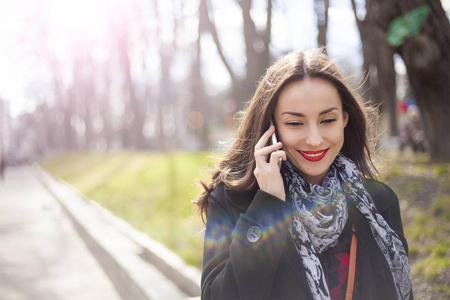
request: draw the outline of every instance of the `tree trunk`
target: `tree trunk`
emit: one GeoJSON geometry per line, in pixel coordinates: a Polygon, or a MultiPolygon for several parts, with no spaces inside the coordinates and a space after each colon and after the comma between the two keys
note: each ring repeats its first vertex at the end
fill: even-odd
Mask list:
{"type": "MultiPolygon", "coordinates": [[[[175,112],[172,109],[174,105],[174,99],[176,98],[174,85],[170,77],[170,70],[172,62],[171,53],[167,46],[161,48],[160,54],[161,64],[161,78],[160,83],[158,107],[159,121],[159,142],[162,148],[161,150],[172,150],[175,146],[176,142],[176,124],[172,124],[175,126],[175,132],[167,132],[168,122],[171,118],[170,114],[175,112]]],[[[175,119],[175,117],[171,119],[175,119]]]]}
{"type": "Polygon", "coordinates": [[[408,41],[403,47],[401,53],[408,71],[408,77],[418,106],[421,112],[425,133],[429,146],[429,151],[432,161],[439,162],[450,162],[450,139],[446,138],[450,127],[450,103],[449,99],[450,91],[450,60],[448,56],[450,53],[445,53],[446,57],[441,54],[439,59],[434,59],[426,62],[428,54],[422,52],[419,49],[427,48],[432,51],[437,51],[435,44],[430,39],[425,36],[418,36],[408,41]]]}
{"type": "Polygon", "coordinates": [[[318,34],[317,41],[318,47],[324,47],[324,48],[326,52],[327,38],[328,14],[329,2],[329,1],[330,0],[315,0],[315,8],[317,19],[318,34]]]}
{"type": "Polygon", "coordinates": [[[58,124],[57,131],[58,132],[57,137],[59,137],[56,141],[58,145],[55,149],[62,150],[66,150],[68,151],[73,150],[75,145],[73,135],[73,129],[71,125],[71,117],[74,110],[73,108],[74,106],[70,89],[68,90],[66,95],[63,95],[61,81],[59,78],[59,73],[55,64],[56,63],[51,63],[52,75],[52,86],[53,94],[55,98],[56,107],[59,107],[59,111],[63,117],[62,124],[58,124]]]}
{"type": "Polygon", "coordinates": [[[135,89],[131,74],[131,69],[128,50],[128,34],[127,29],[121,29],[118,34],[117,43],[120,62],[124,76],[124,93],[126,100],[124,120],[124,136],[125,146],[137,149],[143,149],[145,144],[144,138],[142,133],[143,131],[143,123],[144,123],[140,101],[136,96],[135,89]]]}
{"type": "Polygon", "coordinates": [[[239,89],[240,95],[238,104],[238,108],[242,109],[245,103],[249,100],[255,89],[257,81],[263,74],[270,63],[270,56],[269,47],[271,35],[271,24],[272,4],[272,0],[267,0],[267,10],[266,27],[263,33],[258,32],[255,24],[251,17],[250,12],[252,4],[251,0],[242,1],[238,1],[242,10],[244,37],[246,49],[246,57],[247,61],[246,66],[246,76],[239,89]]]}
{"type": "Polygon", "coordinates": [[[192,115],[190,115],[193,119],[191,125],[195,124],[192,129],[198,140],[200,150],[208,150],[210,145],[208,127],[207,125],[208,121],[208,111],[209,113],[207,98],[201,72],[202,65],[201,60],[201,40],[204,29],[203,25],[209,23],[209,17],[207,9],[207,4],[206,0],[201,0],[199,14],[198,38],[195,47],[195,56],[194,56],[191,70],[191,88],[192,96],[191,111],[192,115]]]}
{"type": "Polygon", "coordinates": [[[428,141],[431,160],[435,162],[450,162],[450,140],[447,135],[450,124],[450,99],[450,23],[442,7],[440,0],[377,0],[379,11],[377,15],[377,23],[386,34],[390,22],[396,17],[404,14],[413,9],[426,4],[430,7],[430,13],[419,35],[405,40],[404,44],[394,49],[401,56],[406,66],[411,87],[422,116],[425,133],[428,141]]]}
{"type": "Polygon", "coordinates": [[[389,115],[389,134],[392,136],[398,136],[396,112],[396,76],[393,59],[394,51],[390,48],[385,39],[385,33],[377,27],[375,23],[377,10],[372,7],[373,2],[369,0],[366,1],[366,16],[362,19],[358,18],[356,4],[354,0],[352,0],[352,5],[361,39],[364,59],[363,68],[368,74],[368,80],[365,81],[363,86],[365,98],[368,99],[381,108],[382,113],[389,115]]]}
{"type": "Polygon", "coordinates": [[[101,133],[101,138],[103,138],[106,144],[106,149],[111,149],[114,144],[114,124],[112,110],[110,101],[111,97],[111,71],[108,63],[104,63],[101,69],[101,76],[105,84],[104,93],[100,95],[99,100],[99,107],[101,115],[103,122],[103,127],[101,133]]]}
{"type": "Polygon", "coordinates": [[[385,35],[376,27],[375,34],[378,47],[377,48],[378,54],[376,63],[378,71],[377,71],[379,87],[378,85],[379,97],[379,101],[381,105],[381,112],[388,115],[389,133],[392,136],[398,136],[397,117],[397,107],[396,84],[396,73],[394,65],[394,51],[390,48],[385,39],[385,35]]]}

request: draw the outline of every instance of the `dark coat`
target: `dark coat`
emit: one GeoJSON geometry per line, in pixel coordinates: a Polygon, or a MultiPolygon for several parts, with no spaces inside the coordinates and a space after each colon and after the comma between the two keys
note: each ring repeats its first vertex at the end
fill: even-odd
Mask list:
{"type": "MultiPolygon", "coordinates": [[[[201,278],[202,299],[249,299],[253,300],[274,299],[279,300],[298,299],[313,299],[306,278],[305,270],[288,229],[291,222],[293,208],[292,205],[260,190],[245,192],[237,192],[229,189],[222,183],[215,188],[209,198],[209,206],[205,236],[202,280],[201,278]]],[[[358,241],[357,252],[357,261],[360,274],[360,285],[361,299],[388,300],[397,298],[392,276],[387,263],[372,234],[368,223],[365,218],[359,211],[355,211],[352,218],[355,223],[358,241]]],[[[381,182],[373,180],[364,180],[364,186],[372,197],[379,212],[401,239],[407,252],[407,244],[403,234],[398,198],[391,188],[381,182]]]]}

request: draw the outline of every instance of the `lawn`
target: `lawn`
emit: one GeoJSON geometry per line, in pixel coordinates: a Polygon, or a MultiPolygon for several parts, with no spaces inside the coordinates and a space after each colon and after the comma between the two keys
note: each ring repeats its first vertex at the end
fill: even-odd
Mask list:
{"type": "Polygon", "coordinates": [[[381,170],[381,179],[390,185],[399,197],[405,234],[409,244],[409,254],[415,299],[450,299],[450,261],[449,257],[450,239],[450,164],[430,164],[426,155],[414,155],[409,153],[386,154],[387,160],[381,170]]]}
{"type": "MultiPolygon", "coordinates": [[[[135,227],[163,243],[182,257],[188,263],[200,268],[202,256],[203,238],[202,231],[204,227],[192,201],[199,195],[198,178],[209,180],[208,170],[216,162],[206,152],[186,153],[176,152],[167,154],[144,152],[117,152],[115,153],[74,153],[61,155],[42,162],[43,168],[74,186],[81,192],[135,227]]],[[[405,232],[409,245],[409,254],[415,299],[450,299],[450,264],[449,260],[450,236],[450,164],[429,164],[427,155],[415,155],[411,153],[379,153],[383,160],[378,164],[380,172],[379,179],[389,184],[399,196],[405,232]]]]}

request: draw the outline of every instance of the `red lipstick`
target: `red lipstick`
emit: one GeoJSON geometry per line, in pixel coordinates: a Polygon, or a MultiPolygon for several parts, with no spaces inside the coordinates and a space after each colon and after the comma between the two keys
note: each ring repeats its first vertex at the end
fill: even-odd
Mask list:
{"type": "Polygon", "coordinates": [[[315,151],[302,151],[298,150],[299,153],[307,160],[312,162],[316,162],[321,160],[326,154],[330,148],[327,148],[327,149],[315,151]]]}

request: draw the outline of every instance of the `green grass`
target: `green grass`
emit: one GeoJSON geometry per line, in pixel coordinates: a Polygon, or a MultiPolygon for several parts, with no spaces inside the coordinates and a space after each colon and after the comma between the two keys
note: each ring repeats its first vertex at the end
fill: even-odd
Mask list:
{"type": "Polygon", "coordinates": [[[450,164],[430,164],[424,155],[395,155],[388,158],[388,167],[384,167],[382,171],[382,180],[387,182],[396,192],[399,197],[405,234],[409,245],[409,254],[415,299],[450,299],[450,255],[449,251],[450,247],[450,164]]]}
{"type": "Polygon", "coordinates": [[[207,153],[177,153],[165,154],[145,152],[118,152],[116,153],[77,153],[65,154],[42,162],[42,167],[75,187],[86,196],[96,201],[119,217],[125,220],[133,226],[160,241],[180,255],[188,263],[198,267],[201,265],[203,238],[202,232],[203,224],[192,202],[199,194],[201,190],[198,186],[198,177],[208,180],[205,170],[213,165],[213,161],[209,158],[207,153]]]}

